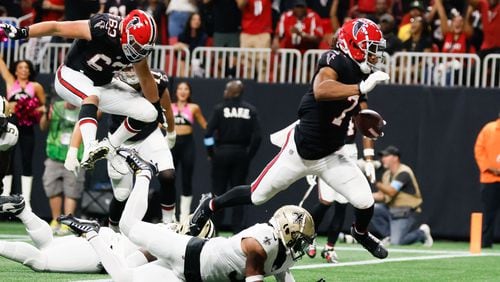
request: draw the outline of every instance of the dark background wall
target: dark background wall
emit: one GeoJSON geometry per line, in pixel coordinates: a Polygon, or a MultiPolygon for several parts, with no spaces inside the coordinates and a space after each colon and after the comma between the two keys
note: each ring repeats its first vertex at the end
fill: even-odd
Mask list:
{"type": "MultiPolygon", "coordinates": [[[[464,239],[468,238],[471,212],[480,210],[478,172],[474,159],[473,148],[477,134],[485,123],[495,119],[500,109],[500,93],[499,89],[441,88],[384,85],[376,88],[369,96],[370,107],[380,113],[388,123],[385,132],[385,136],[376,142],[377,151],[390,144],[398,146],[402,153],[402,161],[413,168],[418,178],[424,199],[422,219],[431,226],[433,234],[438,237],[456,239],[464,239]]],[[[255,179],[260,171],[274,156],[279,150],[269,143],[269,134],[286,126],[296,119],[296,111],[300,99],[308,88],[304,85],[261,84],[246,80],[244,99],[256,106],[259,111],[264,138],[260,150],[251,165],[248,181],[255,179]]],[[[267,220],[278,206],[285,204],[298,204],[307,188],[306,180],[301,180],[263,206],[247,208],[247,224],[267,220]]],[[[220,80],[187,79],[192,85],[194,102],[199,104],[206,118],[210,117],[214,105],[222,100],[223,89],[226,81],[220,80]]],[[[43,134],[38,134],[34,160],[35,178],[33,192],[32,205],[35,212],[44,217],[50,217],[48,204],[41,185],[43,166],[45,139],[43,134]]],[[[194,179],[194,208],[201,193],[210,191],[210,165],[202,144],[203,134],[198,127],[195,132],[197,152],[194,179]]],[[[97,178],[89,186],[105,181],[104,165],[94,172],[97,178]]],[[[38,80],[44,84],[47,92],[51,88],[52,77],[40,75],[38,80]]],[[[304,205],[310,207],[317,201],[317,195],[314,191],[304,205]]],[[[178,83],[185,79],[172,79],[171,90],[178,83]]],[[[351,213],[345,224],[346,230],[352,219],[351,213]]],[[[326,224],[322,224],[319,231],[324,231],[326,224]]],[[[331,210],[327,218],[333,214],[331,210]]],[[[499,227],[496,234],[500,235],[499,227]]]]}

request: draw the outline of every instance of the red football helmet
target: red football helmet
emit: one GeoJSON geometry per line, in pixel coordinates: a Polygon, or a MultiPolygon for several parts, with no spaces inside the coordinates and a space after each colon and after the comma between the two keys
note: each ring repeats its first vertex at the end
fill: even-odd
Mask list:
{"type": "Polygon", "coordinates": [[[368,60],[369,55],[375,55],[379,62],[382,58],[382,52],[386,45],[386,43],[381,31],[377,25],[371,20],[364,18],[359,18],[346,22],[341,28],[338,36],[337,47],[343,52],[359,63],[361,71],[365,73],[370,73],[375,65],[368,60]]]}
{"type": "Polygon", "coordinates": [[[128,60],[132,62],[137,62],[148,56],[153,49],[157,34],[157,28],[154,19],[144,11],[136,9],[132,11],[122,19],[121,36],[121,42],[123,51],[128,60]]]}

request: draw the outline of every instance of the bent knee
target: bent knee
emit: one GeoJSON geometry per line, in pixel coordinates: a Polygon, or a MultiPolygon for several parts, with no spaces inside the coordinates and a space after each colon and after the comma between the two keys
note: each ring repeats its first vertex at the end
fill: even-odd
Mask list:
{"type": "Polygon", "coordinates": [[[122,202],[128,199],[129,196],[131,191],[127,188],[116,188],[113,190],[113,194],[116,200],[117,200],[120,202],[122,202]]]}
{"type": "Polygon", "coordinates": [[[349,202],[356,208],[359,209],[366,209],[371,207],[375,202],[373,197],[371,193],[368,195],[357,195],[351,198],[349,202]]]}

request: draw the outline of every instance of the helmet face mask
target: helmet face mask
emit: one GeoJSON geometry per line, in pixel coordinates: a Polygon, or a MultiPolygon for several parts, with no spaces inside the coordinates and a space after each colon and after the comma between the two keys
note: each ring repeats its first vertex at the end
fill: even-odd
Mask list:
{"type": "Polygon", "coordinates": [[[367,19],[361,18],[352,20],[344,24],[339,33],[339,37],[337,41],[337,46],[340,50],[351,58],[359,65],[362,72],[367,74],[379,68],[376,65],[383,62],[383,51],[386,46],[386,42],[379,27],[375,23],[367,19]]]}
{"type": "Polygon", "coordinates": [[[287,205],[282,207],[276,211],[270,221],[282,243],[287,249],[293,260],[298,260],[303,256],[308,245],[312,243],[315,237],[315,232],[314,223],[311,215],[304,209],[300,207],[291,205],[287,205]]]}

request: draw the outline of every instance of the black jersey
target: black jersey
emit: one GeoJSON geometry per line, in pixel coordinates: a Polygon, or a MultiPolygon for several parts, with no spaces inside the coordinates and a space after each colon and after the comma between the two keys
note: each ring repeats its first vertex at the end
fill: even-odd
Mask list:
{"type": "Polygon", "coordinates": [[[227,99],[223,102],[215,106],[213,113],[208,123],[205,137],[209,138],[213,137],[215,142],[215,146],[234,145],[243,147],[247,147],[251,156],[255,154],[260,144],[261,138],[260,125],[256,109],[254,106],[237,98],[235,99],[227,99]]]}
{"type": "MultiPolygon", "coordinates": [[[[160,100],[165,90],[169,87],[169,82],[167,74],[161,70],[152,70],[151,72],[153,75],[154,79],[157,84],[159,96],[160,96],[160,100]]],[[[135,135],[126,141],[138,141],[146,139],[151,133],[155,131],[158,126],[158,122],[154,121],[145,125],[140,132],[135,135]]],[[[111,115],[109,130],[112,133],[114,133],[124,120],[126,116],[118,115],[111,115]]]]}
{"type": "MultiPolygon", "coordinates": [[[[354,119],[352,116],[348,126],[347,135],[345,140],[345,144],[351,144],[355,143],[355,139],[357,131],[357,129],[354,123],[354,119]]],[[[361,102],[366,102],[367,100],[366,95],[360,96],[358,103],[361,104],[361,102]]]]}
{"type": "MultiPolygon", "coordinates": [[[[311,87],[303,97],[299,106],[298,113],[300,121],[296,128],[294,136],[299,155],[305,159],[313,160],[322,158],[334,152],[344,145],[352,115],[360,111],[359,101],[364,96],[352,96],[342,100],[332,101],[316,101],[311,82],[311,87]]],[[[368,76],[361,72],[357,63],[343,53],[337,50],[329,50],[320,57],[313,80],[321,68],[325,67],[329,67],[335,70],[338,75],[338,81],[345,84],[357,84],[368,76]]]]}
{"type": "Polygon", "coordinates": [[[89,20],[89,24],[92,38],[90,41],[78,39],[73,42],[65,61],[65,65],[74,70],[81,71],[94,82],[94,86],[99,86],[104,85],[110,82],[114,76],[114,72],[121,70],[131,63],[126,57],[122,50],[120,37],[121,37],[119,26],[123,18],[109,14],[98,14],[93,16],[89,20]]]}

